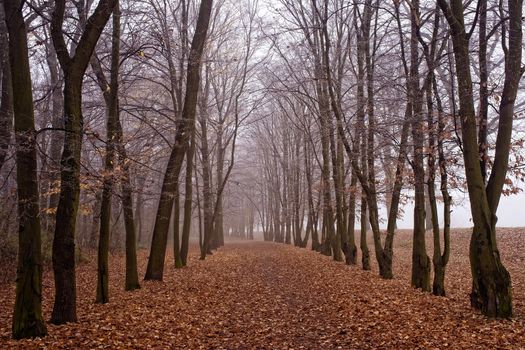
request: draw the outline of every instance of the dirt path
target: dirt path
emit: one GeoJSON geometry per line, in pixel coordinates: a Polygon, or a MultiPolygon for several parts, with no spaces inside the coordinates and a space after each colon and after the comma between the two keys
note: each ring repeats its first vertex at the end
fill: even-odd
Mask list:
{"type": "MultiPolygon", "coordinates": [[[[163,283],[145,282],[141,290],[131,293],[122,292],[123,259],[114,258],[110,303],[106,305],[93,305],[95,267],[92,263],[79,267],[79,323],[59,327],[49,326],[49,337],[30,341],[14,342],[10,340],[10,309],[13,297],[12,286],[1,289],[0,347],[3,341],[9,348],[93,348],[126,349],[130,348],[239,349],[361,349],[390,348],[394,349],[473,348],[525,348],[525,331],[522,317],[510,322],[489,321],[471,310],[465,300],[456,298],[438,298],[411,289],[403,278],[390,281],[381,280],[375,273],[333,262],[330,258],[308,250],[276,244],[259,242],[229,244],[204,262],[192,258],[188,268],[176,270],[168,262],[163,283]]],[[[49,318],[52,301],[52,278],[46,273],[44,303],[46,318],[49,318]]],[[[143,251],[140,260],[142,271],[147,259],[143,251]]]]}

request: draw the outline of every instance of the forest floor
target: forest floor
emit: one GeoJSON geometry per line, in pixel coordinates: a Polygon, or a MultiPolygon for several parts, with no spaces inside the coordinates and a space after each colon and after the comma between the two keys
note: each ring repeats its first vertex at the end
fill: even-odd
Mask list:
{"type": "MultiPolygon", "coordinates": [[[[0,285],[0,348],[63,349],[289,349],[525,349],[525,231],[516,229],[500,229],[498,233],[500,251],[513,279],[515,318],[509,321],[489,320],[470,308],[468,297],[471,282],[467,255],[469,234],[466,230],[454,230],[452,237],[452,253],[446,277],[447,297],[437,297],[410,288],[410,268],[411,246],[410,232],[402,231],[396,236],[394,280],[383,280],[377,276],[377,267],[372,253],[373,271],[364,271],[358,266],[347,266],[312,251],[274,243],[254,242],[231,242],[204,261],[197,260],[195,246],[192,250],[188,268],[174,269],[168,256],[163,282],[143,282],[140,290],[128,293],[123,290],[124,257],[114,254],[111,259],[110,304],[94,305],[96,268],[94,261],[82,264],[77,269],[79,323],[58,326],[48,325],[49,336],[41,339],[14,341],[10,339],[10,326],[14,295],[14,283],[0,285]]],[[[44,317],[49,320],[53,299],[53,274],[48,270],[44,274],[44,317]]],[[[146,265],[147,251],[139,253],[139,269],[142,276],[146,265]]]]}

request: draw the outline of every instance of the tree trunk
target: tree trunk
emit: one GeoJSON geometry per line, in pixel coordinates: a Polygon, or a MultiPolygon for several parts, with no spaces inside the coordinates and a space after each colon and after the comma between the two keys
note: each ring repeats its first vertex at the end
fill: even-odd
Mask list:
{"type": "MultiPolygon", "coordinates": [[[[436,62],[436,46],[440,20],[439,11],[437,7],[434,18],[434,27],[430,47],[424,40],[420,34],[418,29],[418,39],[423,46],[423,50],[427,65],[428,71],[424,86],[426,98],[427,112],[428,144],[428,150],[427,166],[428,172],[427,187],[428,191],[427,212],[427,230],[431,228],[433,235],[433,256],[434,276],[432,290],[434,295],[445,296],[445,267],[448,262],[449,250],[450,206],[450,197],[447,190],[447,184],[446,161],[443,150],[444,129],[442,108],[437,88],[435,96],[438,105],[437,112],[438,116],[436,133],[434,114],[433,88],[435,77],[434,73],[436,62]],[[444,218],[445,222],[444,231],[444,254],[441,253],[441,243],[439,222],[438,218],[437,201],[435,191],[436,161],[436,150],[438,151],[439,159],[439,165],[441,176],[441,190],[443,195],[444,207],[444,218]],[[431,223],[428,223],[429,218],[431,223]]],[[[419,17],[416,22],[419,23],[419,17]]]]}
{"type": "MultiPolygon", "coordinates": [[[[357,127],[356,134],[357,142],[354,153],[356,163],[359,154],[360,156],[361,172],[368,187],[368,181],[367,142],[367,129],[365,123],[365,108],[366,102],[364,90],[365,82],[365,56],[370,38],[370,25],[372,14],[370,7],[370,0],[364,6],[362,22],[360,28],[357,27],[357,21],[355,22],[357,33],[357,63],[358,67],[357,76],[357,110],[356,115],[357,119],[356,126],[357,127]]],[[[361,183],[361,206],[360,229],[360,246],[362,254],[362,266],[364,270],[370,270],[369,252],[366,238],[367,224],[367,202],[373,198],[367,198],[366,192],[361,183]]]]}
{"type": "Polygon", "coordinates": [[[190,132],[194,125],[198,91],[199,91],[200,76],[199,76],[202,54],[210,20],[211,11],[213,0],[202,0],[200,5],[198,18],[195,33],[191,45],[187,70],[186,92],[182,117],[178,122],[174,145],[169,159],[163,183],[156,217],[145,280],[162,280],[163,275],[165,255],[167,242],[167,233],[169,226],[169,219],[173,204],[173,194],[178,183],[177,178],[178,180],[190,137],[190,132]]]}
{"type": "MultiPolygon", "coordinates": [[[[448,185],[447,162],[443,145],[443,138],[442,136],[445,132],[445,125],[441,101],[437,92],[437,85],[433,76],[430,83],[434,88],[437,103],[438,121],[437,143],[440,178],[441,182],[440,187],[444,205],[443,212],[444,219],[443,228],[444,249],[442,255],[440,245],[439,230],[434,230],[434,247],[439,246],[438,250],[434,250],[433,262],[434,266],[433,295],[445,296],[445,285],[444,281],[445,275],[445,269],[449,259],[450,251],[450,243],[451,201],[452,199],[448,191],[448,185]]],[[[436,215],[436,223],[437,221],[437,207],[432,216],[436,215]]]]}
{"type": "MultiPolygon", "coordinates": [[[[291,244],[291,232],[290,209],[290,192],[291,188],[290,187],[291,177],[289,169],[289,143],[287,138],[283,138],[283,160],[282,164],[283,182],[283,202],[282,200],[283,208],[283,212],[285,228],[285,244],[291,244]]],[[[284,123],[288,122],[285,118],[284,123]]]]}
{"type": "Polygon", "coordinates": [[[134,214],[134,223],[137,239],[136,245],[140,246],[144,239],[143,208],[144,205],[143,200],[144,189],[146,182],[146,175],[141,175],[143,176],[139,176],[139,180],[137,181],[136,190],[137,193],[134,214]]]}
{"type": "Polygon", "coordinates": [[[181,258],[180,239],[180,196],[180,182],[176,189],[174,197],[174,206],[172,223],[173,235],[173,245],[174,261],[174,265],[177,269],[183,266],[181,258]]]}
{"type": "Polygon", "coordinates": [[[125,290],[129,291],[139,289],[140,285],[138,277],[137,264],[137,256],[136,247],[137,243],[135,222],[133,214],[133,205],[132,188],[130,178],[129,164],[126,160],[128,159],[126,151],[123,142],[123,133],[121,124],[119,119],[117,119],[117,141],[116,143],[118,148],[119,164],[123,172],[121,181],[122,203],[124,214],[124,221],[126,236],[125,248],[126,252],[126,267],[125,290]]]}
{"type": "Polygon", "coordinates": [[[193,195],[192,188],[193,190],[192,176],[194,165],[195,147],[196,149],[195,140],[195,129],[193,126],[191,133],[190,145],[187,152],[185,187],[184,212],[182,236],[182,241],[180,253],[180,267],[184,266],[186,265],[189,246],[189,240],[191,225],[193,202],[193,195]]]}
{"type": "MultiPolygon", "coordinates": [[[[376,127],[374,109],[374,66],[375,44],[371,50],[370,37],[370,25],[373,12],[376,11],[376,30],[377,28],[377,10],[373,10],[371,1],[369,0],[369,2],[365,3],[366,11],[371,13],[366,16],[371,19],[367,21],[363,43],[366,68],[367,92],[367,111],[368,121],[366,149],[367,154],[366,158],[367,164],[366,168],[368,171],[368,188],[370,192],[376,194],[375,156],[375,139],[376,127]]],[[[380,237],[376,232],[374,244],[376,254],[380,255],[382,251],[380,241],[380,237]]],[[[369,220],[365,220],[367,226],[363,227],[365,230],[370,228],[370,217],[369,220]]],[[[371,198],[375,200],[374,206],[377,207],[377,200],[375,196],[371,198]]],[[[364,144],[362,146],[362,152],[365,149],[364,144]]],[[[377,211],[371,215],[378,215],[377,211]]],[[[376,32],[374,29],[374,36],[376,32]]]]}
{"type": "Polygon", "coordinates": [[[216,178],[217,194],[215,211],[214,212],[215,216],[213,220],[214,226],[214,230],[212,242],[208,248],[215,249],[219,247],[224,244],[223,211],[223,196],[219,194],[219,190],[224,180],[224,165],[225,151],[223,143],[223,120],[219,124],[217,132],[217,163],[216,178]]]}
{"type": "Polygon", "coordinates": [[[478,55],[479,67],[479,120],[478,139],[480,159],[480,168],[484,182],[486,181],[487,175],[487,170],[489,158],[488,151],[488,120],[489,96],[488,77],[487,54],[487,0],[478,0],[479,22],[479,51],[478,55]]]}
{"type": "MultiPolygon", "coordinates": [[[[5,8],[9,38],[9,62],[12,75],[13,108],[15,119],[16,160],[17,170],[18,218],[19,223],[18,262],[17,271],[15,304],[12,322],[12,334],[15,339],[38,337],[44,336],[47,332],[42,313],[42,272],[41,249],[41,232],[39,212],[39,193],[38,188],[36,138],[30,69],[27,41],[27,31],[23,15],[23,2],[17,1],[4,1],[0,6],[5,8]]],[[[9,87],[3,85],[3,90],[9,87]]]]}
{"type": "Polygon", "coordinates": [[[118,154],[118,160],[122,171],[122,175],[120,181],[122,196],[122,205],[124,216],[124,223],[126,235],[125,244],[126,266],[125,290],[129,291],[141,288],[138,278],[136,244],[137,244],[136,233],[136,227],[133,212],[133,202],[131,181],[127,154],[124,143],[122,126],[120,120],[120,113],[118,95],[118,75],[120,44],[120,9],[118,1],[114,11],[113,20],[113,45],[111,75],[111,87],[110,91],[116,95],[110,97],[113,101],[116,107],[115,114],[115,143],[118,154]]]}
{"type": "Polygon", "coordinates": [[[508,318],[512,316],[511,278],[501,261],[496,241],[496,214],[506,176],[511,138],[515,101],[520,79],[523,72],[521,67],[522,45],[522,22],[523,0],[508,0],[509,32],[508,47],[505,53],[505,77],[499,112],[499,121],[494,162],[489,180],[485,188],[483,176],[480,166],[476,119],[473,98],[473,89],[470,69],[469,42],[464,23],[464,8],[461,0],[451,0],[451,7],[446,0],[437,0],[451,29],[458,82],[458,95],[460,103],[460,117],[462,129],[463,151],[468,190],[474,227],[469,251],[473,284],[472,283],[471,306],[481,310],[486,316],[508,318]]]}
{"type": "Polygon", "coordinates": [[[332,241],[335,234],[334,229],[332,201],[331,200],[330,161],[330,155],[329,124],[328,105],[326,104],[325,95],[322,88],[320,85],[317,89],[320,108],[320,120],[321,136],[322,158],[321,179],[322,177],[323,205],[323,225],[325,234],[322,241],[321,253],[328,256],[332,255],[332,241]]]}
{"type": "Polygon", "coordinates": [[[367,200],[366,195],[362,190],[361,201],[361,206],[360,229],[360,245],[362,256],[361,258],[362,262],[362,266],[363,270],[371,270],[370,261],[370,255],[367,243],[367,200]]]}
{"type": "Polygon", "coordinates": [[[117,137],[117,125],[119,118],[118,91],[119,87],[118,78],[119,78],[120,50],[120,14],[119,5],[117,0],[113,14],[113,24],[112,41],[110,83],[109,88],[104,91],[106,103],[106,113],[107,117],[106,132],[106,143],[105,166],[103,177],[103,183],[100,220],[100,228],[97,259],[98,265],[96,303],[109,303],[109,242],[111,226],[111,212],[114,178],[115,148],[115,141],[117,137]]]}
{"type": "Polygon", "coordinates": [[[343,261],[342,253],[342,237],[345,232],[343,206],[343,198],[344,184],[343,175],[341,167],[342,158],[338,155],[337,146],[334,134],[333,124],[330,120],[330,127],[329,125],[330,133],[329,135],[330,139],[330,145],[332,164],[332,175],[334,183],[334,188],[336,203],[336,231],[332,238],[333,241],[331,242],[333,253],[333,257],[335,261],[343,261]]]}
{"type": "Polygon", "coordinates": [[[412,259],[412,270],[411,283],[413,287],[420,288],[425,291],[430,291],[430,260],[426,253],[425,236],[425,179],[424,158],[423,150],[424,142],[422,99],[419,83],[419,58],[417,32],[417,26],[416,22],[419,17],[419,0],[412,1],[411,50],[410,85],[410,91],[409,96],[412,103],[413,110],[411,127],[412,131],[413,149],[413,166],[415,187],[414,204],[414,223],[413,236],[412,259]]]}
{"type": "MultiPolygon", "coordinates": [[[[203,188],[202,192],[203,198],[202,197],[203,205],[203,229],[204,233],[203,235],[208,241],[213,235],[213,215],[211,185],[211,173],[210,156],[209,152],[207,131],[208,127],[207,125],[208,111],[207,107],[209,91],[209,81],[208,76],[209,70],[207,65],[205,70],[206,74],[206,77],[200,102],[200,116],[199,121],[201,129],[200,137],[201,136],[200,148],[202,161],[202,170],[203,188]]],[[[204,248],[208,249],[202,245],[201,258],[204,258],[207,253],[208,253],[204,248]]]]}
{"type": "Polygon", "coordinates": [[[56,0],[51,22],[51,31],[54,47],[64,74],[64,95],[65,137],[61,160],[61,180],[60,191],[53,244],[53,265],[55,284],[55,300],[51,320],[55,324],[60,324],[77,321],[76,306],[75,249],[75,241],[74,237],[79,200],[80,184],[80,164],[82,140],[82,81],[97,41],[116,4],[116,0],[101,0],[93,13],[87,21],[85,28],[77,45],[74,56],[70,58],[65,42],[62,29],[65,10],[65,0],[56,0]]]}
{"type": "Polygon", "coordinates": [[[356,204],[357,178],[353,170],[351,173],[350,190],[348,206],[347,234],[347,238],[348,250],[346,262],[348,264],[355,265],[357,262],[357,248],[355,242],[355,226],[356,204]]]}
{"type": "Polygon", "coordinates": [[[312,250],[317,251],[319,250],[319,241],[318,234],[316,228],[317,223],[315,219],[315,208],[313,196],[312,183],[312,167],[310,161],[311,154],[310,153],[310,147],[308,142],[305,138],[305,169],[307,185],[308,209],[308,220],[312,233],[312,250]]]}
{"type": "Polygon", "coordinates": [[[11,134],[13,125],[13,95],[11,75],[11,69],[9,61],[9,51],[8,30],[6,27],[6,20],[3,5],[0,3],[0,58],[1,80],[0,116],[0,171],[2,168],[6,159],[11,138],[11,134]]]}
{"type": "Polygon", "coordinates": [[[97,247],[98,243],[98,237],[97,233],[99,232],[100,228],[100,220],[101,206],[102,192],[97,188],[96,190],[92,212],[92,220],[89,241],[89,247],[93,248],[97,247]]]}
{"type": "MultiPolygon", "coordinates": [[[[425,221],[425,230],[427,230],[428,231],[433,229],[432,216],[431,214],[432,210],[432,206],[431,201],[435,199],[428,197],[425,202],[425,214],[426,212],[425,221]]],[[[427,179],[425,183],[427,183],[427,186],[430,180],[427,178],[427,179]]]]}
{"type": "Polygon", "coordinates": [[[52,126],[55,130],[52,131],[50,139],[49,154],[50,160],[48,164],[48,177],[50,194],[47,206],[49,214],[47,220],[47,226],[45,232],[47,235],[51,236],[55,228],[55,216],[59,198],[60,166],[60,160],[64,138],[64,133],[61,129],[64,127],[63,118],[63,100],[61,88],[62,84],[62,78],[60,73],[60,69],[55,50],[52,43],[47,43],[47,49],[48,53],[47,57],[47,61],[50,73],[50,82],[53,88],[51,93],[52,105],[52,126]]]}

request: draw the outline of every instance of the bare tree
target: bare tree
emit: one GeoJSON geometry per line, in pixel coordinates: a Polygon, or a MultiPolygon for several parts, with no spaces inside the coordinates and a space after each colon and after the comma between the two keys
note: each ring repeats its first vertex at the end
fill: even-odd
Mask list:
{"type": "Polygon", "coordinates": [[[473,97],[473,88],[470,68],[469,45],[470,35],[465,25],[463,3],[458,0],[438,0],[439,5],[445,16],[451,30],[458,81],[459,117],[461,121],[463,153],[471,210],[474,227],[471,238],[470,253],[471,268],[473,280],[471,298],[472,306],[481,310],[484,314],[494,317],[510,317],[512,313],[511,280],[508,272],[502,264],[497,245],[496,233],[497,211],[507,173],[515,103],[519,82],[524,71],[521,65],[522,49],[522,22],[523,0],[508,0],[509,29],[507,42],[505,25],[501,27],[503,49],[505,56],[505,80],[499,110],[499,119],[494,164],[488,181],[485,186],[479,155],[478,132],[473,97]]]}
{"type": "Polygon", "coordinates": [[[16,295],[12,326],[13,338],[17,339],[44,336],[47,332],[42,312],[42,269],[41,246],[41,227],[39,213],[39,198],[37,170],[36,134],[34,120],[34,110],[27,38],[27,30],[23,14],[23,1],[5,1],[0,5],[5,8],[9,38],[9,63],[12,76],[13,107],[15,119],[14,125],[16,145],[19,243],[16,295]]]}
{"type": "Polygon", "coordinates": [[[201,60],[208,29],[212,7],[212,0],[202,0],[200,6],[196,29],[190,49],[187,73],[186,92],[182,117],[177,122],[175,141],[167,166],[157,212],[153,234],[150,256],[148,262],[148,266],[145,279],[161,280],[163,274],[164,262],[167,240],[167,233],[169,225],[169,219],[173,204],[173,196],[175,187],[178,183],[177,180],[181,171],[182,165],[188,146],[192,128],[193,130],[195,119],[195,114],[200,81],[200,72],[201,60]]]}
{"type": "Polygon", "coordinates": [[[92,15],[88,18],[73,55],[68,52],[65,39],[62,31],[66,4],[65,0],[56,0],[51,22],[51,33],[57,56],[64,75],[64,109],[65,121],[64,125],[65,133],[64,145],[61,160],[61,183],[53,244],[53,265],[56,291],[53,312],[51,320],[56,324],[77,321],[76,306],[75,251],[74,237],[79,199],[80,185],[79,181],[82,140],[82,84],[84,75],[99,37],[115,6],[117,0],[103,0],[99,2],[92,15]]]}

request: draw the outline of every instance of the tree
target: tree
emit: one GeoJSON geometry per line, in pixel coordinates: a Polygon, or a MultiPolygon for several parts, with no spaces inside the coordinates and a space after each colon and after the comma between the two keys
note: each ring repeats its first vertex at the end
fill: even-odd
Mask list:
{"type": "Polygon", "coordinates": [[[17,339],[44,336],[47,332],[42,313],[42,269],[41,246],[41,229],[39,211],[39,198],[37,170],[36,134],[34,120],[34,110],[27,38],[27,30],[24,18],[22,1],[2,1],[5,8],[9,38],[9,62],[12,76],[13,107],[15,119],[14,125],[16,145],[19,242],[16,293],[12,327],[13,338],[17,339]]]}
{"type": "Polygon", "coordinates": [[[99,65],[97,56],[92,59],[96,60],[93,65],[98,77],[99,85],[102,89],[106,106],[107,123],[106,128],[106,155],[100,214],[100,230],[98,250],[98,271],[96,303],[109,303],[109,269],[108,262],[111,215],[111,200],[114,188],[116,153],[118,147],[119,163],[124,171],[122,182],[122,202],[124,209],[126,236],[126,290],[132,290],[139,287],[136,264],[135,227],[133,217],[131,193],[131,187],[129,183],[129,171],[126,164],[124,147],[122,143],[122,132],[119,117],[119,77],[120,55],[120,7],[117,0],[113,14],[113,21],[110,82],[108,83],[99,65]]]}
{"type": "Polygon", "coordinates": [[[108,288],[108,256],[111,214],[111,199],[113,195],[115,180],[119,180],[121,191],[121,200],[124,217],[126,266],[125,290],[129,291],[141,288],[138,280],[136,247],[137,243],[136,228],[133,211],[132,187],[130,178],[129,161],[124,143],[124,137],[120,117],[119,83],[120,75],[120,67],[123,62],[120,58],[121,27],[120,20],[121,14],[119,1],[117,0],[113,14],[113,24],[111,39],[111,47],[110,80],[108,81],[103,71],[98,55],[94,52],[91,62],[92,69],[96,76],[98,85],[102,92],[105,104],[107,120],[106,129],[106,157],[104,178],[99,210],[100,220],[99,230],[100,234],[98,254],[97,303],[105,303],[109,301],[108,288]],[[114,164],[117,161],[122,174],[117,174],[114,164]]]}
{"type": "Polygon", "coordinates": [[[99,37],[115,6],[117,0],[101,0],[90,17],[86,20],[85,27],[76,46],[74,54],[70,56],[62,30],[66,5],[66,0],[56,0],[51,21],[51,34],[57,56],[64,75],[64,128],[65,132],[64,145],[61,158],[61,180],[60,191],[53,244],[53,265],[56,293],[51,322],[55,324],[60,324],[77,321],[76,306],[75,251],[74,237],[79,200],[80,184],[80,163],[82,144],[82,84],[84,75],[99,37]]]}
{"type": "Polygon", "coordinates": [[[506,38],[506,26],[502,24],[502,43],[505,56],[505,74],[503,90],[499,107],[499,118],[495,153],[492,170],[487,183],[485,185],[480,159],[476,118],[473,96],[473,89],[469,51],[470,34],[465,25],[464,15],[465,9],[461,0],[437,0],[450,27],[458,82],[458,97],[460,105],[459,116],[461,122],[463,154],[472,218],[474,225],[469,252],[472,276],[472,291],[470,297],[472,306],[481,310],[486,316],[508,318],[512,316],[511,277],[501,261],[497,243],[496,233],[497,211],[507,173],[515,103],[520,80],[524,70],[521,66],[522,48],[522,22],[523,0],[511,0],[507,1],[509,21],[508,44],[506,38]]]}
{"type": "Polygon", "coordinates": [[[1,170],[7,158],[11,135],[13,120],[13,102],[11,76],[11,70],[9,62],[9,53],[8,30],[6,26],[5,15],[3,6],[0,6],[0,50],[1,87],[0,108],[0,170],[1,170]]]}
{"type": "Polygon", "coordinates": [[[417,33],[418,28],[417,21],[419,18],[419,0],[413,0],[411,6],[411,34],[410,57],[410,71],[409,98],[411,102],[412,110],[411,126],[413,145],[413,159],[412,163],[414,175],[415,190],[414,201],[414,223],[412,257],[412,270],[411,283],[413,287],[420,288],[425,291],[430,291],[430,258],[426,255],[425,234],[425,181],[424,158],[423,150],[424,144],[424,131],[423,96],[420,88],[419,75],[419,51],[417,33]]]}
{"type": "Polygon", "coordinates": [[[162,280],[170,214],[172,210],[174,193],[177,185],[183,162],[189,143],[191,131],[194,127],[197,97],[199,89],[201,60],[208,29],[213,0],[202,0],[200,5],[197,23],[190,49],[187,71],[186,91],[181,119],[177,120],[177,125],[174,145],[169,158],[164,178],[156,216],[150,253],[145,280],[162,280]]]}
{"type": "MultiPolygon", "coordinates": [[[[432,291],[434,295],[445,296],[445,269],[449,259],[450,251],[450,217],[451,197],[448,191],[447,157],[444,152],[443,139],[445,128],[442,103],[437,88],[435,73],[435,68],[444,45],[438,49],[438,34],[441,17],[438,6],[435,10],[432,35],[430,46],[426,43],[421,34],[421,29],[419,13],[413,13],[413,22],[417,27],[415,33],[422,47],[428,70],[424,85],[426,98],[428,138],[428,150],[427,167],[428,171],[427,184],[428,199],[425,203],[428,207],[427,216],[430,220],[430,224],[426,228],[432,230],[434,247],[432,260],[434,269],[434,277],[432,285],[432,291]],[[435,191],[436,163],[436,150],[437,148],[439,170],[441,183],[440,188],[444,203],[443,210],[444,221],[443,234],[444,241],[443,254],[441,248],[441,238],[436,195],[435,191]],[[437,109],[437,129],[434,112],[437,109]],[[437,108],[434,105],[434,97],[436,101],[437,108]]],[[[443,39],[443,45],[447,41],[443,39]]]]}

